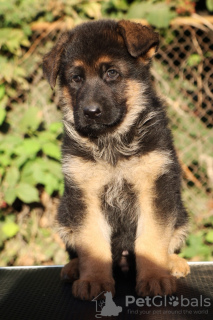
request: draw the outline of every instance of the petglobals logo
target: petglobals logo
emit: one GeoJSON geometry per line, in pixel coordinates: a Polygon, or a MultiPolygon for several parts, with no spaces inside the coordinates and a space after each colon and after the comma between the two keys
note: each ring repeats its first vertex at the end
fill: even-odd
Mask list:
{"type": "Polygon", "coordinates": [[[97,318],[114,316],[118,316],[121,311],[122,313],[122,307],[116,305],[112,298],[112,293],[110,292],[104,292],[104,291],[101,293],[91,301],[96,302],[96,310],[97,314],[94,316],[97,318]],[[106,299],[99,300],[103,295],[105,298],[106,299]]]}
{"type": "Polygon", "coordinates": [[[165,296],[156,296],[152,297],[152,298],[148,296],[144,298],[137,298],[137,299],[133,296],[126,296],[125,302],[125,306],[128,307],[134,304],[139,307],[153,307],[151,306],[158,307],[165,307],[169,305],[175,307],[177,306],[182,307],[203,307],[207,308],[211,306],[210,298],[203,297],[201,294],[199,298],[187,298],[182,295],[179,297],[173,296],[169,297],[165,296]]]}
{"type": "Polygon", "coordinates": [[[161,296],[159,295],[152,297],[147,296],[143,298],[137,298],[134,296],[125,296],[125,305],[128,309],[126,310],[116,304],[113,300],[112,293],[103,291],[96,297],[92,301],[96,303],[96,313],[95,317],[98,318],[106,317],[117,316],[123,311],[129,314],[168,314],[208,314],[209,310],[208,309],[211,305],[211,299],[206,297],[202,295],[196,298],[189,298],[182,296],[184,295],[178,296],[173,295],[171,296],[161,296]],[[173,308],[163,308],[169,306],[173,308]],[[150,309],[144,308],[142,307],[150,307],[150,309]],[[202,308],[198,310],[197,307],[202,308]],[[135,307],[139,307],[138,309],[135,307]]]}
{"type": "Polygon", "coordinates": [[[173,306],[175,307],[175,306],[179,305],[179,298],[174,296],[170,296],[172,297],[169,297],[169,302],[168,303],[173,306]]]}

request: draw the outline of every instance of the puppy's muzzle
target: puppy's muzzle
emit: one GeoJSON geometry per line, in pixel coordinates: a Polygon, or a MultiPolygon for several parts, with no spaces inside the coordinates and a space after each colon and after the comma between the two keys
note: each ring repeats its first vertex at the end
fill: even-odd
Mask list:
{"type": "Polygon", "coordinates": [[[91,119],[96,119],[100,117],[102,113],[101,108],[97,105],[90,105],[92,106],[87,106],[83,108],[83,112],[85,117],[91,119]]]}

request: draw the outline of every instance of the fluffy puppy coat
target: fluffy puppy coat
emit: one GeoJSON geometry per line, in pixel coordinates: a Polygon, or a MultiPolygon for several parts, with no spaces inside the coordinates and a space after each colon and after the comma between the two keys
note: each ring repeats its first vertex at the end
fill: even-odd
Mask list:
{"type": "Polygon", "coordinates": [[[146,26],[128,21],[102,20],[83,24],[62,35],[51,51],[44,57],[43,68],[45,76],[53,89],[58,76],[61,95],[61,103],[64,116],[64,136],[62,150],[62,156],[65,187],[57,217],[60,234],[66,244],[72,260],[62,269],[62,276],[73,282],[72,291],[74,296],[83,299],[91,299],[103,291],[110,291],[114,294],[113,266],[120,261],[122,252],[128,252],[136,261],[136,291],[139,296],[172,294],[176,289],[175,277],[185,276],[190,271],[187,262],[175,254],[185,240],[188,218],[181,199],[181,173],[162,101],[155,92],[150,79],[150,62],[159,45],[159,35],[146,26]]]}

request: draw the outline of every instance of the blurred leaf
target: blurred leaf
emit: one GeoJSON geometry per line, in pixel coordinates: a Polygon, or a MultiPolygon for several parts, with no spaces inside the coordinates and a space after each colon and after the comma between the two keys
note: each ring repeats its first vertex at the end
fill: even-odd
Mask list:
{"type": "Polygon", "coordinates": [[[14,165],[18,168],[20,168],[23,164],[27,162],[28,158],[28,155],[24,154],[24,155],[22,154],[18,156],[19,157],[14,158],[12,162],[13,164],[14,165]]]}
{"type": "Polygon", "coordinates": [[[158,28],[166,28],[169,26],[170,22],[176,15],[176,13],[172,12],[169,7],[168,4],[164,3],[156,3],[153,7],[153,8],[149,13],[147,17],[147,21],[152,25],[158,28]]]}
{"type": "Polygon", "coordinates": [[[32,157],[33,156],[41,149],[41,146],[39,140],[36,138],[27,138],[29,139],[24,139],[21,145],[17,146],[15,150],[13,151],[17,154],[20,155],[24,154],[32,157]]]}
{"type": "Polygon", "coordinates": [[[45,175],[45,181],[44,179],[45,184],[45,188],[46,192],[50,195],[52,195],[53,191],[54,191],[58,190],[59,184],[58,186],[58,181],[52,174],[48,173],[46,174],[45,175]]]}
{"type": "Polygon", "coordinates": [[[43,143],[42,150],[44,153],[45,154],[49,156],[58,160],[61,158],[61,154],[60,151],[59,146],[54,143],[50,142],[48,142],[44,144],[43,143]]]}
{"type": "Polygon", "coordinates": [[[5,184],[6,182],[6,185],[12,188],[13,187],[17,184],[18,181],[20,176],[19,169],[18,171],[17,167],[10,167],[8,168],[7,169],[4,181],[5,184]]]}
{"type": "Polygon", "coordinates": [[[181,256],[188,258],[192,258],[196,256],[199,256],[203,258],[201,259],[206,259],[207,257],[211,255],[211,249],[203,243],[203,232],[199,232],[196,234],[190,234],[187,240],[188,246],[183,249],[181,253],[181,256]]]}
{"type": "Polygon", "coordinates": [[[133,2],[131,5],[127,14],[127,18],[130,19],[136,19],[145,18],[151,9],[150,3],[146,2],[142,2],[138,3],[139,2],[133,2]]]}
{"type": "Polygon", "coordinates": [[[213,243],[213,230],[212,230],[208,232],[205,238],[206,238],[206,241],[210,242],[208,243],[213,243]]]}
{"type": "Polygon", "coordinates": [[[4,108],[0,107],[0,125],[3,123],[6,116],[6,112],[4,108]]]}
{"type": "Polygon", "coordinates": [[[22,132],[26,132],[29,130],[35,131],[38,127],[41,122],[42,116],[41,112],[38,108],[34,107],[32,107],[28,109],[23,116],[23,117],[20,123],[20,127],[22,131],[22,132]]]}
{"type": "Polygon", "coordinates": [[[0,55],[0,71],[1,69],[0,76],[0,80],[4,80],[4,78],[7,82],[11,82],[13,78],[14,70],[13,61],[8,61],[6,57],[0,55]]]}
{"type": "Polygon", "coordinates": [[[157,3],[147,2],[144,1],[139,3],[134,1],[132,5],[131,5],[127,15],[127,18],[132,19],[145,19],[152,25],[159,28],[166,28],[168,27],[170,22],[176,15],[176,13],[172,11],[171,10],[169,5],[165,3],[159,2],[161,3],[157,3]]]}
{"type": "Polygon", "coordinates": [[[22,88],[26,90],[27,89],[29,88],[29,84],[28,84],[27,80],[25,80],[26,75],[27,77],[26,71],[25,69],[19,66],[15,66],[13,76],[13,80],[22,85],[22,88]]]}
{"type": "Polygon", "coordinates": [[[4,193],[4,198],[7,204],[12,205],[15,200],[17,196],[16,195],[16,191],[14,187],[10,187],[6,189],[4,193]]]}
{"type": "Polygon", "coordinates": [[[18,136],[12,135],[12,134],[10,135],[2,135],[0,141],[0,150],[5,152],[5,153],[9,154],[13,153],[15,147],[20,144],[23,140],[18,136]]]}
{"type": "Polygon", "coordinates": [[[0,109],[2,109],[6,111],[5,108],[7,106],[8,100],[9,100],[7,95],[3,95],[5,96],[1,99],[0,104],[0,109]]]}
{"type": "Polygon", "coordinates": [[[41,144],[45,142],[54,141],[56,140],[56,138],[55,134],[49,131],[43,131],[38,133],[38,138],[41,143],[41,144]]]}
{"type": "Polygon", "coordinates": [[[20,200],[21,200],[26,203],[37,202],[39,202],[39,199],[38,190],[34,187],[29,184],[25,183],[20,183],[16,188],[16,193],[20,200]]]}
{"type": "Polygon", "coordinates": [[[2,231],[8,239],[9,238],[10,238],[14,236],[18,233],[19,229],[19,227],[16,223],[12,221],[8,218],[7,218],[2,227],[2,231]]]}
{"type": "Polygon", "coordinates": [[[192,67],[193,66],[197,66],[202,60],[202,58],[197,54],[193,54],[189,56],[187,60],[187,64],[192,67]]]}
{"type": "Polygon", "coordinates": [[[0,87],[0,99],[1,101],[4,96],[5,94],[5,88],[4,84],[1,84],[0,87]]]}
{"type": "Polygon", "coordinates": [[[40,184],[44,184],[45,175],[45,171],[39,164],[36,158],[34,161],[28,161],[24,167],[23,168],[21,175],[21,180],[22,182],[26,182],[33,185],[40,183],[40,184]]]}
{"type": "Polygon", "coordinates": [[[204,57],[209,58],[211,58],[213,56],[212,52],[208,51],[204,53],[204,57]]]}
{"type": "Polygon", "coordinates": [[[33,169],[33,168],[28,171],[27,169],[26,171],[26,166],[32,162],[28,161],[27,162],[22,171],[21,174],[20,182],[29,184],[34,186],[38,183],[40,183],[35,180],[33,169]]]}
{"type": "Polygon", "coordinates": [[[45,189],[50,195],[55,191],[59,190],[61,181],[63,180],[61,169],[61,165],[57,162],[53,160],[49,159],[36,158],[35,160],[29,161],[26,164],[23,168],[21,175],[21,182],[27,183],[31,185],[42,184],[45,186],[45,189]]]}
{"type": "Polygon", "coordinates": [[[0,181],[2,177],[4,173],[4,171],[5,171],[3,167],[0,167],[0,181]]]}
{"type": "Polygon", "coordinates": [[[4,44],[8,49],[9,51],[15,54],[20,54],[21,52],[19,49],[21,45],[28,46],[30,45],[30,43],[23,31],[21,29],[9,28],[4,28],[0,29],[0,46],[1,48],[4,44]]]}
{"type": "Polygon", "coordinates": [[[57,179],[62,180],[63,178],[61,165],[60,163],[50,159],[48,161],[48,171],[53,174],[56,178],[57,176],[57,179]]]}
{"type": "Polygon", "coordinates": [[[59,134],[63,132],[63,126],[61,122],[53,122],[55,123],[51,123],[49,127],[49,129],[52,133],[56,133],[59,134]]]}
{"type": "Polygon", "coordinates": [[[96,2],[91,2],[83,4],[82,8],[86,14],[87,15],[91,18],[98,19],[101,17],[101,4],[96,2]]]}
{"type": "Polygon", "coordinates": [[[7,154],[3,154],[2,156],[1,154],[1,160],[0,164],[5,167],[9,165],[11,163],[11,159],[7,154]]]}
{"type": "Polygon", "coordinates": [[[116,8],[122,10],[128,10],[129,6],[128,2],[126,1],[128,0],[114,0],[113,2],[116,8]]]}
{"type": "Polygon", "coordinates": [[[213,0],[206,0],[206,5],[207,9],[211,12],[213,11],[213,0]]]}

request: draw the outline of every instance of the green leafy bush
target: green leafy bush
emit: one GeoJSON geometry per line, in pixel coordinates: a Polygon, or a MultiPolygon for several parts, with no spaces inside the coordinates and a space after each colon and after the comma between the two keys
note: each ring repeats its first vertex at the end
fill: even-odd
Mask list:
{"type": "Polygon", "coordinates": [[[59,191],[60,195],[63,190],[63,186],[60,159],[60,142],[58,138],[62,132],[62,124],[58,122],[53,123],[46,128],[47,126],[39,130],[39,128],[42,124],[42,116],[40,110],[35,107],[29,107],[17,125],[14,134],[8,134],[0,136],[1,172],[2,188],[3,198],[7,204],[11,205],[18,198],[26,203],[39,202],[39,190],[37,186],[42,185],[47,193],[51,195],[55,191],[59,191]]]}

